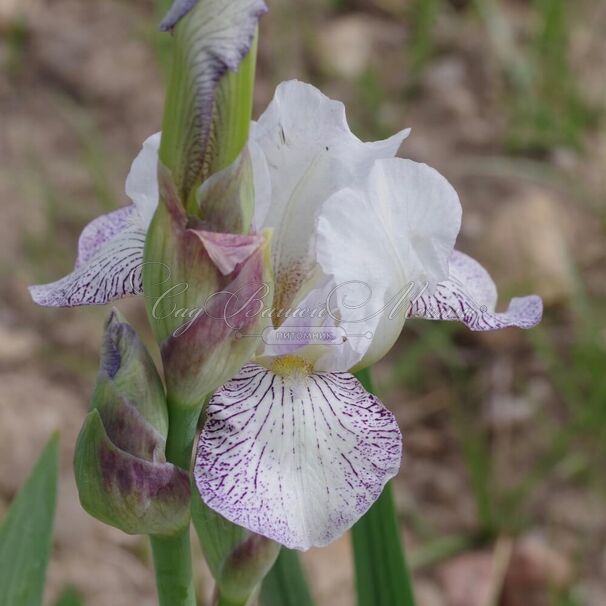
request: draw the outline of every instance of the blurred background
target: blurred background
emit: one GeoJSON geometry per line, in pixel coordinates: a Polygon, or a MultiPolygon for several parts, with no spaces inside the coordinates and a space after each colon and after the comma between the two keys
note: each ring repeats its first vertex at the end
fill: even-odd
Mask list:
{"type": "MultiPolygon", "coordinates": [[[[394,483],[402,532],[414,573],[419,606],[604,606],[606,602],[606,155],[606,1],[589,0],[270,0],[270,14],[262,19],[255,115],[266,106],[278,81],[295,77],[312,82],[347,105],[352,128],[363,140],[384,137],[407,125],[414,129],[401,154],[433,165],[455,185],[465,214],[458,247],[484,263],[498,283],[503,304],[511,296],[538,292],[547,304],[544,322],[535,330],[478,334],[446,322],[408,322],[396,348],[374,371],[382,400],[396,413],[405,437],[405,461],[394,483]]],[[[62,472],[55,542],[47,595],[49,605],[66,586],[75,586],[90,606],[151,606],[156,602],[148,545],[144,538],[128,537],[93,520],[80,510],[71,469],[72,451],[85,411],[96,371],[101,327],[108,309],[46,310],[32,305],[25,286],[51,281],[72,270],[79,231],[89,220],[124,203],[123,182],[143,139],[160,128],[169,39],[155,32],[160,12],[151,0],[0,0],[0,518],[53,430],[62,430],[62,472]]],[[[327,548],[306,553],[304,560],[319,606],[351,606],[354,601],[348,536],[327,548]]],[[[141,301],[127,300],[118,305],[141,331],[146,325],[141,301]]],[[[212,586],[198,553],[198,580],[206,595],[212,586]]]]}

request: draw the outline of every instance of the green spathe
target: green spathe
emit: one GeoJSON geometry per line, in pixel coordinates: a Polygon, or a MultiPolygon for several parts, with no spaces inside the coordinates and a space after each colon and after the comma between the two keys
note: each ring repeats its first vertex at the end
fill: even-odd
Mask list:
{"type": "Polygon", "coordinates": [[[180,196],[186,206],[196,188],[209,176],[221,170],[233,162],[246,144],[252,107],[252,94],[254,79],[255,39],[258,19],[266,10],[263,0],[205,0],[196,5],[175,27],[175,47],[162,127],[163,134],[160,149],[160,160],[172,174],[180,196]]]}
{"type": "Polygon", "coordinates": [[[244,148],[242,152],[233,163],[206,179],[196,194],[197,214],[201,219],[204,225],[211,227],[213,231],[225,233],[246,234],[251,229],[255,197],[252,166],[248,148],[244,148]]]}
{"type": "Polygon", "coordinates": [[[82,506],[92,516],[129,534],[171,535],[177,533],[188,525],[190,517],[189,507],[190,493],[187,472],[170,463],[150,460],[135,456],[121,449],[109,438],[98,411],[94,409],[87,417],[78,439],[75,457],[75,474],[82,506]]]}
{"type": "Polygon", "coordinates": [[[100,366],[91,404],[91,408],[97,408],[106,422],[111,422],[112,408],[116,402],[116,394],[132,403],[146,421],[158,434],[158,440],[165,440],[168,430],[168,415],[163,384],[154,363],[145,346],[134,330],[124,319],[117,309],[113,309],[108,318],[102,340],[100,366]]]}
{"type": "Polygon", "coordinates": [[[161,349],[168,391],[174,401],[185,407],[201,406],[202,398],[215,390],[232,377],[253,356],[262,332],[271,321],[260,312],[260,303],[271,302],[271,293],[268,289],[271,282],[271,274],[269,254],[270,246],[269,234],[264,234],[258,247],[249,257],[230,274],[217,282],[219,286],[196,316],[167,337],[161,344],[161,349]]]}
{"type": "Polygon", "coordinates": [[[107,323],[103,340],[100,368],[92,400],[92,410],[86,418],[78,439],[74,460],[76,480],[82,505],[91,515],[130,534],[170,535],[184,528],[188,524],[190,492],[187,472],[165,460],[165,447],[168,428],[168,415],[163,386],[154,364],[145,347],[131,326],[124,321],[117,311],[113,311],[107,323]]]}
{"type": "Polygon", "coordinates": [[[192,501],[192,519],[209,567],[217,583],[217,594],[218,604],[228,606],[246,606],[259,590],[261,582],[273,565],[280,551],[281,546],[268,538],[251,532],[230,522],[206,506],[197,495],[192,501]]]}

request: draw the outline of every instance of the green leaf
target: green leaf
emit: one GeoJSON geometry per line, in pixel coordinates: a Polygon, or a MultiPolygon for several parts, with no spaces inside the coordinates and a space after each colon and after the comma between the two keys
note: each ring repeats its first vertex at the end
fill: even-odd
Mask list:
{"type": "Polygon", "coordinates": [[[313,601],[299,559],[297,552],[283,547],[273,567],[263,582],[260,601],[261,606],[313,606],[313,601]]]}
{"type": "MultiPolygon", "coordinates": [[[[399,526],[396,515],[391,487],[388,483],[379,498],[366,514],[352,528],[352,538],[356,577],[357,601],[358,606],[415,606],[411,581],[400,539],[399,526]]],[[[373,387],[369,371],[365,369],[356,375],[367,390],[373,393],[373,387]]]]}
{"type": "Polygon", "coordinates": [[[51,439],[38,460],[28,479],[15,498],[0,528],[0,606],[41,606],[49,555],[52,542],[52,534],[56,500],[58,473],[58,436],[54,435],[51,439]]]}
{"type": "Polygon", "coordinates": [[[82,597],[78,591],[73,587],[69,586],[64,590],[54,604],[54,606],[84,606],[84,601],[82,597]]]}

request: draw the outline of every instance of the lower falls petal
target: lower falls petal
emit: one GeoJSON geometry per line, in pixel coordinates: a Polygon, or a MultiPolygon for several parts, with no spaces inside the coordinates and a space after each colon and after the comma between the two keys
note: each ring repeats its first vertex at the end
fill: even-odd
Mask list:
{"type": "Polygon", "coordinates": [[[258,365],[249,364],[233,379],[216,392],[208,406],[206,423],[199,440],[195,468],[196,484],[204,502],[229,520],[291,548],[303,550],[331,542],[353,525],[380,495],[385,483],[397,473],[402,455],[402,438],[395,418],[376,397],[366,392],[354,376],[344,372],[299,373],[292,375],[275,374],[258,365]]]}

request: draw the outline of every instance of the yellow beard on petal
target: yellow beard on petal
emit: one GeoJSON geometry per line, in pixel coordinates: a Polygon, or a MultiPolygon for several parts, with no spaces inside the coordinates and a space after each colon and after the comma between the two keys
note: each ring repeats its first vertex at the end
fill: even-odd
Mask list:
{"type": "Polygon", "coordinates": [[[284,377],[296,379],[306,377],[313,373],[313,365],[299,356],[289,355],[276,358],[271,365],[271,371],[275,374],[284,377]]]}

